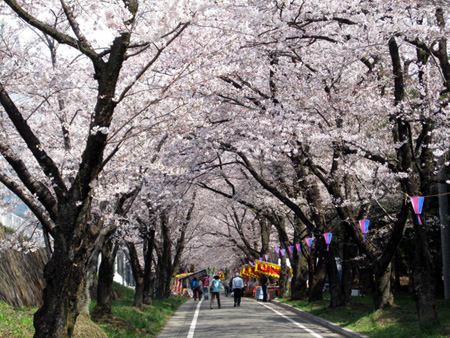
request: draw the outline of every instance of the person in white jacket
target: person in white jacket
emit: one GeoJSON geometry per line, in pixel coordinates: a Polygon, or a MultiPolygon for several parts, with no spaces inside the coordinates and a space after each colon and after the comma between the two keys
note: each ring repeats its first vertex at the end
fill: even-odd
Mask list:
{"type": "Polygon", "coordinates": [[[243,294],[244,288],[244,282],[242,278],[240,276],[237,272],[235,276],[232,280],[232,284],[231,288],[233,293],[234,293],[234,307],[238,306],[239,307],[241,302],[241,298],[243,294]]]}

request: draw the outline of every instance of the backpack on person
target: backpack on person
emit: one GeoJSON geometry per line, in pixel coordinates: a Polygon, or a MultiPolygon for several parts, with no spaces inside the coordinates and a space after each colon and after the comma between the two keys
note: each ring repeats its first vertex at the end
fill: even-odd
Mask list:
{"type": "Polygon", "coordinates": [[[213,291],[216,287],[219,288],[220,286],[220,281],[218,280],[213,280],[211,284],[210,291],[213,291]]]}

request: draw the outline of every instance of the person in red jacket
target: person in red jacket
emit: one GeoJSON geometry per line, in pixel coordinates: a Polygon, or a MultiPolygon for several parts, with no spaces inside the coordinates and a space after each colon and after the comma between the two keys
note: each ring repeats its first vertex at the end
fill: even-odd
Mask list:
{"type": "Polygon", "coordinates": [[[203,281],[203,290],[204,300],[208,300],[209,298],[209,292],[210,280],[207,275],[202,281],[203,281]]]}

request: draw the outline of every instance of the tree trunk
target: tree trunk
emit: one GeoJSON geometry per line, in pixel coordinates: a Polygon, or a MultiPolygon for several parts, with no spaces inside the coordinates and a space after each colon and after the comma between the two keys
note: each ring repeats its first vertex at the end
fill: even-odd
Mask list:
{"type": "Polygon", "coordinates": [[[66,226],[58,229],[54,236],[54,251],[52,257],[44,269],[44,275],[46,286],[43,292],[44,305],[34,314],[35,338],[51,338],[72,337],[76,319],[79,314],[81,302],[86,286],[85,263],[88,259],[87,251],[91,244],[92,239],[86,230],[86,220],[89,213],[90,201],[86,201],[79,213],[69,207],[60,213],[66,218],[59,221],[66,226]]]}
{"type": "Polygon", "coordinates": [[[162,299],[167,298],[170,296],[170,289],[168,286],[170,283],[171,269],[167,265],[159,263],[160,264],[161,264],[159,268],[159,272],[157,276],[157,285],[155,297],[158,299],[162,299]]]}
{"type": "Polygon", "coordinates": [[[92,255],[95,255],[91,259],[87,268],[86,279],[86,283],[84,291],[81,300],[80,299],[79,313],[88,316],[91,314],[89,308],[91,301],[91,289],[93,289],[94,283],[94,279],[97,273],[98,259],[98,250],[92,255]]]}
{"type": "Polygon", "coordinates": [[[345,305],[349,305],[351,301],[351,293],[353,285],[353,266],[352,259],[354,256],[353,252],[355,249],[349,235],[347,235],[347,231],[344,231],[346,238],[344,242],[343,251],[343,258],[341,262],[342,275],[341,280],[342,297],[345,305]]]}
{"type": "Polygon", "coordinates": [[[144,244],[144,257],[145,265],[144,269],[143,292],[143,303],[147,305],[152,305],[152,299],[153,291],[151,273],[151,269],[153,257],[153,251],[154,239],[155,229],[151,229],[149,234],[146,238],[144,244]]]}
{"type": "Polygon", "coordinates": [[[289,289],[288,284],[290,272],[289,269],[286,264],[286,256],[283,256],[281,260],[281,272],[279,280],[279,297],[285,298],[288,297],[289,293],[289,289]]]}
{"type": "Polygon", "coordinates": [[[156,297],[159,299],[167,298],[170,297],[170,289],[171,277],[173,272],[172,255],[172,242],[170,234],[170,229],[168,224],[169,220],[168,215],[163,211],[160,216],[161,230],[163,241],[163,246],[158,255],[158,259],[159,271],[157,283],[156,297]]]}
{"type": "Polygon", "coordinates": [[[98,277],[97,294],[97,303],[96,307],[95,312],[101,314],[111,314],[112,295],[113,289],[114,269],[115,261],[119,246],[118,245],[114,245],[112,240],[108,240],[102,248],[102,257],[99,269],[98,277]]]}
{"type": "Polygon", "coordinates": [[[293,274],[291,281],[291,289],[290,300],[301,300],[305,299],[306,295],[307,288],[306,279],[304,275],[304,271],[308,268],[306,267],[307,263],[305,257],[299,253],[294,251],[292,264],[293,274]]]}
{"type": "Polygon", "coordinates": [[[142,309],[143,307],[144,293],[144,289],[143,276],[139,275],[138,279],[135,279],[135,296],[133,306],[139,309],[142,309]]]}
{"type": "MultiPolygon", "coordinates": [[[[445,166],[441,164],[442,166],[440,170],[438,175],[439,179],[438,187],[439,199],[439,212],[441,224],[441,235],[442,259],[444,279],[444,291],[445,299],[450,299],[450,225],[449,198],[446,184],[447,176],[445,170],[445,166]]],[[[444,162],[442,158],[440,162],[444,162]]]]}
{"type": "Polygon", "coordinates": [[[384,270],[377,266],[375,266],[374,271],[374,284],[375,288],[373,296],[373,302],[375,310],[383,309],[383,308],[391,306],[394,304],[394,296],[392,292],[391,286],[391,282],[392,264],[388,264],[390,265],[384,270]]]}
{"type": "Polygon", "coordinates": [[[130,262],[132,270],[134,281],[135,279],[135,296],[133,306],[137,308],[142,309],[143,305],[144,289],[144,273],[141,268],[137,251],[134,243],[126,242],[127,247],[129,252],[130,262]]]}
{"type": "Polygon", "coordinates": [[[416,219],[414,222],[415,240],[415,263],[413,269],[413,279],[412,283],[413,291],[413,296],[418,314],[418,318],[421,323],[427,322],[438,323],[438,317],[435,309],[434,294],[434,287],[431,270],[431,261],[428,250],[428,244],[426,240],[424,225],[419,225],[416,219]]]}
{"type": "Polygon", "coordinates": [[[326,267],[328,278],[330,290],[330,308],[336,308],[345,305],[338,271],[335,257],[333,253],[333,249],[331,246],[328,252],[324,246],[320,245],[320,249],[323,250],[325,258],[326,263],[326,267]]]}
{"type": "MultiPolygon", "coordinates": [[[[47,285],[43,292],[44,304],[34,315],[34,324],[36,331],[34,338],[53,338],[72,337],[75,322],[78,315],[78,306],[76,306],[79,298],[82,294],[86,283],[84,274],[82,267],[83,262],[78,259],[69,259],[70,255],[67,251],[63,252],[59,249],[56,249],[51,259],[44,269],[44,274],[47,285]]],[[[68,249],[73,252],[73,248],[68,249]]]]}
{"type": "Polygon", "coordinates": [[[323,258],[319,258],[317,266],[314,264],[312,255],[310,255],[309,262],[309,293],[308,302],[312,302],[323,299],[323,289],[325,281],[326,274],[326,270],[323,258]]]}
{"type": "Polygon", "coordinates": [[[394,272],[395,280],[393,287],[393,292],[400,292],[401,290],[400,271],[399,263],[400,265],[399,255],[400,254],[396,253],[393,263],[393,268],[394,272]]]}

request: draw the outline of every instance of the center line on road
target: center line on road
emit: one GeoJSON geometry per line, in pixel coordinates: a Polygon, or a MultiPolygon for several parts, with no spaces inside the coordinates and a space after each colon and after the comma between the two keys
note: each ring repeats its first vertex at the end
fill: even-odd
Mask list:
{"type": "Polygon", "coordinates": [[[288,317],[280,312],[265,304],[260,303],[258,304],[262,305],[271,310],[280,316],[286,319],[292,323],[296,325],[314,336],[318,338],[322,338],[324,337],[316,333],[310,329],[292,319],[288,317]]]}
{"type": "Polygon", "coordinates": [[[196,308],[196,310],[192,321],[190,327],[189,332],[187,336],[187,338],[193,338],[194,336],[195,329],[199,313],[201,304],[202,303],[202,299],[201,299],[198,304],[196,308]]]}

